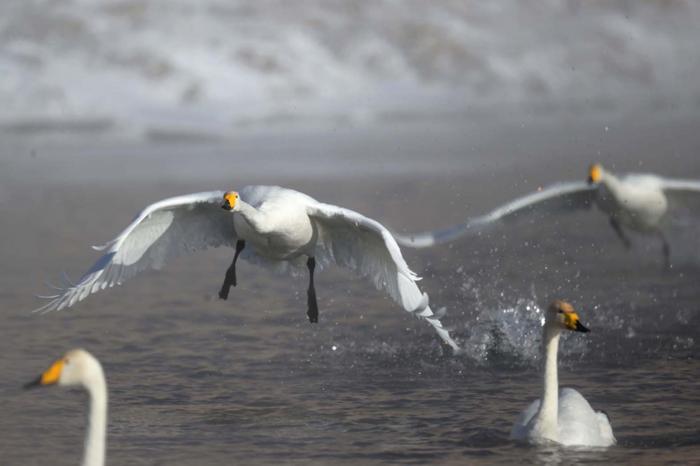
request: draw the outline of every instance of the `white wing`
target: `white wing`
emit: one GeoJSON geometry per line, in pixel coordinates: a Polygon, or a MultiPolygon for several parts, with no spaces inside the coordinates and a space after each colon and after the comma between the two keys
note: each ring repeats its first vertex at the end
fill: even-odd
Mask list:
{"type": "MultiPolygon", "coordinates": [[[[607,415],[593,410],[590,405],[580,393],[571,388],[562,388],[559,393],[558,406],[558,417],[557,421],[559,442],[564,445],[576,446],[606,447],[616,443],[607,415]]],[[[522,412],[512,428],[510,438],[516,440],[528,440],[530,435],[530,422],[537,413],[540,406],[540,399],[533,402],[522,412]]]]}
{"type": "Polygon", "coordinates": [[[232,246],[236,240],[231,213],[220,208],[224,191],[214,191],[185,195],[166,199],[153,204],[144,209],[122,233],[104,246],[95,249],[107,251],[82,277],[77,283],[64,289],[59,289],[60,293],[46,298],[51,300],[36,311],[45,312],[62,309],[71,306],[89,295],[105,288],[117,285],[141,271],[150,268],[158,269],[169,259],[184,253],[225,245],[232,246]]]}
{"type": "Polygon", "coordinates": [[[417,248],[423,248],[452,241],[464,235],[481,231],[485,228],[500,222],[508,222],[530,217],[534,221],[538,219],[538,215],[565,213],[588,208],[593,204],[596,187],[583,182],[569,182],[556,184],[544,189],[514,200],[482,216],[469,219],[464,223],[453,226],[443,230],[404,235],[400,234],[395,234],[398,243],[402,245],[417,248]]]}
{"type": "Polygon", "coordinates": [[[316,254],[323,261],[331,260],[340,266],[349,268],[361,275],[369,278],[377,288],[386,290],[390,296],[406,310],[427,321],[433,326],[444,342],[457,351],[459,348],[428,305],[428,296],[421,292],[416,283],[419,278],[408,267],[395,240],[387,229],[376,221],[350,210],[327,204],[312,202],[307,208],[308,214],[315,222],[319,228],[319,235],[316,254]]]}
{"type": "Polygon", "coordinates": [[[700,180],[683,180],[665,179],[661,178],[661,184],[665,194],[673,201],[677,201],[684,202],[693,201],[700,202],[700,180]]]}
{"type": "Polygon", "coordinates": [[[538,399],[534,401],[521,413],[511,429],[510,438],[514,440],[527,440],[529,431],[528,429],[528,425],[530,421],[538,412],[540,404],[540,400],[538,399]]]}
{"type": "Polygon", "coordinates": [[[562,388],[559,395],[558,429],[560,443],[567,445],[577,445],[599,447],[605,447],[616,444],[608,418],[605,414],[594,411],[586,399],[577,391],[571,388],[562,388]]]}

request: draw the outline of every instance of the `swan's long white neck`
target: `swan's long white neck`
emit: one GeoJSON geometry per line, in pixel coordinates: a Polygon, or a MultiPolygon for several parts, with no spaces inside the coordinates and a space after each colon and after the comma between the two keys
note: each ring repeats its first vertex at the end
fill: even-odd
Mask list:
{"type": "Polygon", "coordinates": [[[538,412],[536,416],[539,433],[542,437],[557,441],[558,435],[558,372],[557,365],[559,340],[561,332],[559,329],[553,326],[545,326],[544,337],[544,377],[542,401],[538,412]]]}
{"type": "Polygon", "coordinates": [[[239,199],[237,202],[237,207],[236,212],[240,214],[255,231],[259,233],[263,233],[267,231],[269,223],[266,215],[259,210],[247,203],[239,199]]]}
{"type": "Polygon", "coordinates": [[[108,398],[106,386],[106,382],[102,373],[99,374],[89,380],[85,385],[90,397],[90,407],[87,434],[85,440],[85,445],[84,454],[82,466],[103,466],[105,462],[106,442],[107,410],[108,398]]]}
{"type": "Polygon", "coordinates": [[[615,175],[602,169],[601,170],[601,174],[600,183],[604,185],[612,195],[618,199],[622,183],[615,175]]]}

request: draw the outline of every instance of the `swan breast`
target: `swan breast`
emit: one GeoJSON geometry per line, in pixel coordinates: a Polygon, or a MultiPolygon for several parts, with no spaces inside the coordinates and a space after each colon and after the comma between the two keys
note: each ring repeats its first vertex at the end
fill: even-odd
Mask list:
{"type": "Polygon", "coordinates": [[[625,225],[638,230],[652,229],[657,226],[666,212],[668,203],[660,184],[653,179],[634,177],[625,180],[613,191],[603,186],[599,189],[596,201],[600,209],[617,219],[625,225]]]}
{"type": "Polygon", "coordinates": [[[316,228],[306,212],[306,205],[290,199],[277,198],[261,203],[258,207],[258,211],[264,220],[265,228],[261,231],[254,229],[241,215],[234,215],[234,227],[239,238],[249,241],[258,254],[269,259],[282,260],[287,260],[303,254],[312,254],[317,236],[316,228]]]}

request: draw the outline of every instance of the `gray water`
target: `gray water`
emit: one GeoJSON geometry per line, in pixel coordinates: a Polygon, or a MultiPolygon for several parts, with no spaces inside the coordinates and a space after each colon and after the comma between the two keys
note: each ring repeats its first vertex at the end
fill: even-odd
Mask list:
{"type": "Polygon", "coordinates": [[[0,153],[1,283],[0,463],[4,465],[75,465],[81,456],[86,399],[83,394],[56,388],[26,392],[19,389],[67,349],[84,346],[103,362],[110,390],[108,463],[136,465],[313,464],[688,464],[700,461],[698,334],[700,262],[697,235],[699,204],[688,205],[669,226],[673,268],[663,270],[659,244],[652,238],[633,236],[634,249],[625,251],[603,217],[595,211],[534,221],[434,249],[404,252],[436,308],[446,307],[445,321],[466,352],[456,357],[444,353],[430,327],[402,311],[379,292],[346,271],[332,268],[317,275],[321,323],[311,326],[305,318],[305,278],[280,277],[245,263],[239,266],[239,285],[226,303],[215,296],[233,251],[216,250],[181,258],[159,272],[147,272],[123,286],[100,293],[68,310],[41,316],[25,312],[41,304],[32,295],[46,291],[43,280],[59,281],[62,271],[77,277],[98,255],[87,246],[112,238],[144,205],[167,196],[201,190],[234,188],[251,183],[277,183],[302,190],[317,198],[361,211],[402,232],[448,225],[554,181],[584,178],[588,163],[596,159],[619,171],[650,171],[677,177],[699,177],[697,119],[681,117],[660,119],[560,120],[534,124],[443,122],[325,130],[254,131],[222,143],[121,144],[83,140],[60,143],[28,138],[5,139],[0,153]],[[619,445],[599,450],[530,447],[511,443],[507,435],[519,412],[540,395],[539,359],[541,310],[553,298],[570,299],[591,332],[563,337],[560,358],[560,382],[579,390],[595,408],[608,412],[619,445]]]}

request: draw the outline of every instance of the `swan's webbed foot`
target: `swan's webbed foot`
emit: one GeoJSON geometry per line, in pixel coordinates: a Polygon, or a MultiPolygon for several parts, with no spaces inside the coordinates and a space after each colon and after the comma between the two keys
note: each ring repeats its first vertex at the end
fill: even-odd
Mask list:
{"type": "Polygon", "coordinates": [[[309,286],[307,292],[307,303],[308,307],[307,311],[307,315],[311,323],[317,323],[319,313],[314,283],[315,258],[310,256],[307,262],[307,267],[309,271],[310,275],[309,286]]]}
{"type": "Polygon", "coordinates": [[[231,285],[235,287],[237,284],[236,269],[236,264],[238,257],[245,246],[245,240],[237,240],[236,247],[234,257],[232,263],[227,270],[223,284],[219,292],[220,299],[226,300],[228,297],[231,285]]]}
{"type": "Polygon", "coordinates": [[[629,239],[622,228],[619,222],[614,217],[610,217],[610,224],[618,237],[623,243],[627,250],[631,248],[631,243],[629,239]]]}

